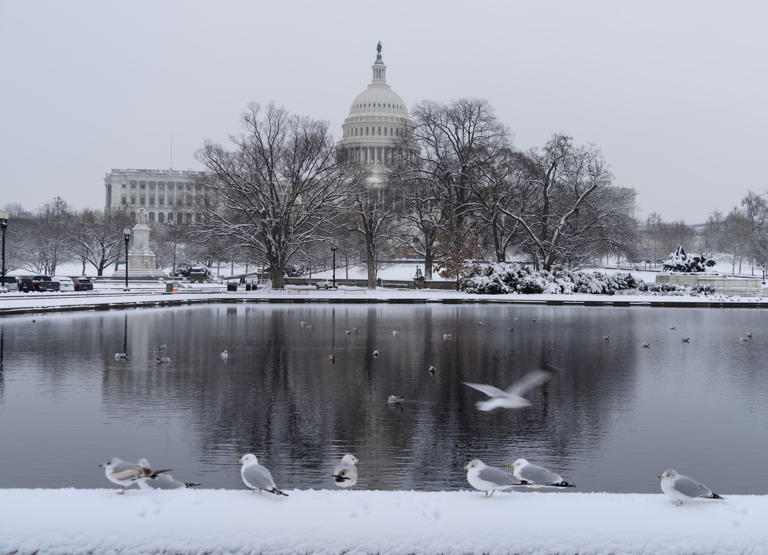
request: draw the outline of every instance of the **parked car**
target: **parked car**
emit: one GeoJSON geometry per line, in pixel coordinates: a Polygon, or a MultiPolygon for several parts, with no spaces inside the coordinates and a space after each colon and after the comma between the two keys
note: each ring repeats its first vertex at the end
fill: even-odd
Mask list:
{"type": "Polygon", "coordinates": [[[324,288],[325,289],[333,288],[333,282],[330,280],[321,280],[315,283],[315,287],[318,289],[324,288]]]}
{"type": "Polygon", "coordinates": [[[73,281],[71,278],[64,276],[53,276],[52,279],[53,282],[59,282],[59,290],[65,292],[70,292],[75,290],[73,281]]]}
{"type": "Polygon", "coordinates": [[[78,277],[80,278],[75,278],[74,283],[74,290],[77,291],[93,290],[93,279],[86,277],[78,277]]]}
{"type": "Polygon", "coordinates": [[[5,276],[5,280],[4,284],[0,282],[0,292],[18,291],[18,283],[15,277],[11,276],[5,276]]]}
{"type": "Polygon", "coordinates": [[[18,286],[18,290],[23,292],[42,291],[59,291],[59,283],[52,280],[51,276],[39,275],[35,275],[33,276],[23,276],[17,278],[18,286]]]}

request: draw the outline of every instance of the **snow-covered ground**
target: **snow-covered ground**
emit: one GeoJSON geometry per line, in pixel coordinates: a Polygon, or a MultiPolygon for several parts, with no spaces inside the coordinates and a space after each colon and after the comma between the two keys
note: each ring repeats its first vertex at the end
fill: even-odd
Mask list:
{"type": "Polygon", "coordinates": [[[609,305],[617,303],[645,306],[655,305],[674,306],[690,306],[691,302],[707,306],[712,303],[720,303],[735,307],[741,304],[751,306],[768,304],[768,298],[764,297],[687,296],[641,295],[537,294],[482,295],[443,290],[412,290],[379,288],[375,290],[341,287],[336,291],[293,286],[282,290],[259,290],[250,292],[224,293],[182,289],[179,294],[141,293],[126,295],[121,293],[88,295],[74,293],[64,294],[45,293],[41,294],[0,294],[0,313],[18,311],[33,312],[80,306],[84,309],[91,309],[99,305],[115,305],[116,309],[132,305],[149,307],[164,304],[228,301],[264,301],[329,302],[458,302],[509,303],[525,304],[532,303],[590,304],[599,303],[609,305]]]}
{"type": "Polygon", "coordinates": [[[512,553],[765,553],[768,545],[768,496],[730,496],[721,502],[708,500],[677,506],[661,494],[545,493],[498,493],[488,500],[477,491],[444,492],[288,490],[289,498],[238,490],[130,490],[124,495],[116,495],[115,490],[40,490],[0,489],[0,552],[81,553],[115,552],[130,553],[164,552],[183,553],[512,553]]]}

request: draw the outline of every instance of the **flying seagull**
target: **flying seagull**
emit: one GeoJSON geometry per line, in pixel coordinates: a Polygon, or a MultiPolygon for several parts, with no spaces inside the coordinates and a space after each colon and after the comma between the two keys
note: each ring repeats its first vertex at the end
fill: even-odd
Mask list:
{"type": "Polygon", "coordinates": [[[550,372],[540,369],[528,373],[519,380],[508,387],[505,391],[491,385],[463,382],[466,385],[482,392],[489,396],[489,399],[476,402],[476,406],[479,410],[486,411],[491,411],[497,408],[523,408],[532,405],[528,400],[522,397],[529,390],[547,381],[550,377],[550,372]]]}

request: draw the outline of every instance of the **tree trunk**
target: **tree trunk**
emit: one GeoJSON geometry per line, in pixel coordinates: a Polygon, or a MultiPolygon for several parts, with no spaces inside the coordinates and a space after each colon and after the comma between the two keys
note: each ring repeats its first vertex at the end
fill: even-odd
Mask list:
{"type": "Polygon", "coordinates": [[[433,253],[431,247],[425,247],[425,270],[424,272],[425,280],[432,280],[433,253]]]}
{"type": "Polygon", "coordinates": [[[348,276],[349,268],[349,258],[348,254],[345,253],[344,257],[345,259],[345,276],[346,280],[349,280],[349,274],[348,276]]]}
{"type": "Polygon", "coordinates": [[[372,290],[376,288],[376,262],[375,247],[369,241],[365,241],[367,242],[366,248],[367,258],[367,282],[368,289],[372,290]]]}
{"type": "Polygon", "coordinates": [[[277,268],[273,265],[270,265],[269,270],[269,275],[273,290],[274,289],[284,289],[285,284],[284,281],[284,273],[282,268],[277,268]]]}
{"type": "Polygon", "coordinates": [[[502,241],[500,241],[499,234],[500,232],[497,225],[497,216],[494,216],[492,226],[493,231],[492,235],[493,235],[494,248],[496,256],[497,262],[501,263],[505,262],[505,250],[503,246],[502,241]]]}

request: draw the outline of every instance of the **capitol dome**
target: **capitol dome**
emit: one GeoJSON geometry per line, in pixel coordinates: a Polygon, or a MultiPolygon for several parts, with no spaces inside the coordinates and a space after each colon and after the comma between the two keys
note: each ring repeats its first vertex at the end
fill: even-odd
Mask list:
{"type": "Polygon", "coordinates": [[[386,66],[383,62],[381,54],[381,42],[377,46],[377,56],[372,68],[372,80],[368,87],[358,95],[352,103],[349,113],[342,126],[343,136],[337,145],[340,155],[346,159],[354,160],[365,166],[370,166],[371,175],[368,182],[375,183],[385,181],[394,158],[394,144],[399,137],[404,135],[411,126],[406,105],[402,98],[386,83],[386,66]]]}

